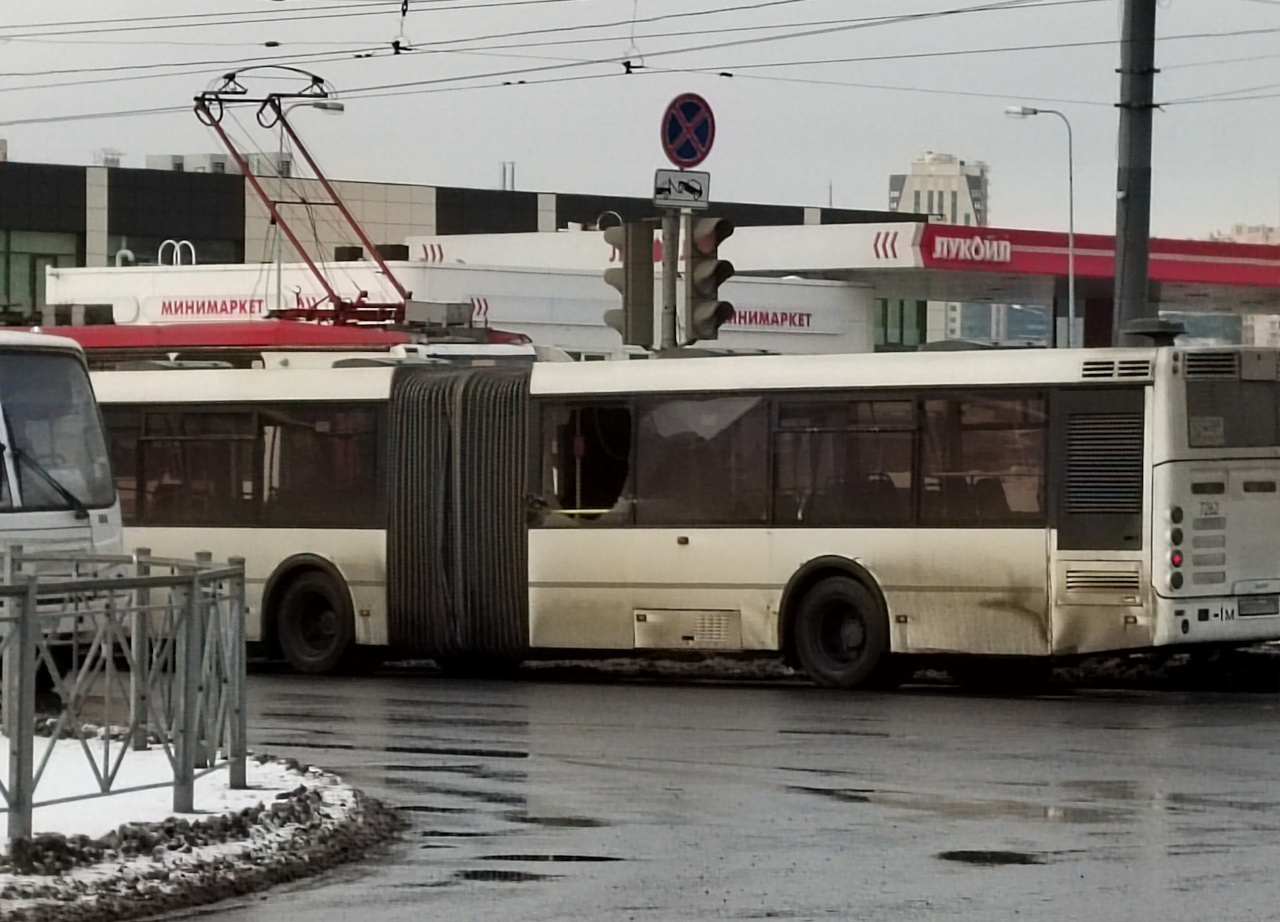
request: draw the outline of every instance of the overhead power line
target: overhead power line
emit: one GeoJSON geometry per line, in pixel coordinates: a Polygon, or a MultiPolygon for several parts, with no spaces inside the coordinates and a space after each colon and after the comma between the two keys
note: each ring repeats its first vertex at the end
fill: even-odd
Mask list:
{"type": "MultiPolygon", "coordinates": [[[[1008,94],[954,89],[749,73],[745,71],[835,63],[850,63],[902,59],[991,54],[1114,45],[1114,40],[978,48],[857,57],[804,60],[690,68],[647,66],[648,73],[720,74],[786,83],[982,98],[1008,98],[1008,94]]],[[[526,67],[351,88],[344,91],[346,98],[374,98],[491,88],[512,84],[540,85],[596,79],[620,75],[595,73],[551,76],[559,71],[593,67],[617,67],[615,57],[560,61],[533,68],[526,67]]],[[[647,57],[655,59],[791,39],[961,13],[1060,6],[1102,0],[1009,0],[1002,2],[923,13],[859,19],[752,38],[647,52],[647,57]]],[[[97,119],[153,116],[187,111],[187,106],[163,106],[0,121],[0,126],[31,125],[97,119]]],[[[1278,94],[1257,95],[1277,85],[1266,85],[1166,102],[1166,106],[1215,101],[1231,102],[1270,98],[1278,94]]],[[[1280,28],[1169,35],[1163,41],[1232,37],[1280,32],[1280,28]]],[[[1093,100],[1041,97],[1031,101],[1101,106],[1112,103],[1093,100]]],[[[471,53],[479,49],[452,49],[460,53],[471,53]]]]}

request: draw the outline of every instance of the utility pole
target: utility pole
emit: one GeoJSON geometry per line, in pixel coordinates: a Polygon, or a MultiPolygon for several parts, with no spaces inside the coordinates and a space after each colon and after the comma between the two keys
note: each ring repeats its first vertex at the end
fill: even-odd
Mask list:
{"type": "Polygon", "coordinates": [[[1121,90],[1118,148],[1115,279],[1112,344],[1124,344],[1124,329],[1134,321],[1153,318],[1148,301],[1148,276],[1151,188],[1151,164],[1156,6],[1158,0],[1125,0],[1120,64],[1121,90]]]}

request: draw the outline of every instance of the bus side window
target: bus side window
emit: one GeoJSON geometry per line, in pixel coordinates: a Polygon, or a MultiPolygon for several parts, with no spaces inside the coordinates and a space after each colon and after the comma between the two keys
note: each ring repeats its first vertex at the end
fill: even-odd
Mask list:
{"type": "Polygon", "coordinates": [[[760,396],[735,396],[705,399],[673,398],[649,401],[641,413],[638,439],[637,524],[672,527],[680,526],[765,524],[767,520],[768,486],[769,404],[760,396]]]}
{"type": "Polygon", "coordinates": [[[547,405],[542,414],[542,450],[541,525],[553,527],[593,525],[608,527],[631,524],[632,506],[627,488],[632,474],[632,415],[629,407],[617,405],[547,405]]]}
{"type": "Polygon", "coordinates": [[[912,478],[916,408],[910,400],[851,401],[828,400],[780,404],[775,446],[774,520],[777,524],[804,527],[908,527],[912,521],[912,478]]]}
{"type": "Polygon", "coordinates": [[[1045,481],[1047,421],[1045,398],[1020,396],[960,399],[932,399],[924,401],[921,513],[921,524],[946,527],[1039,527],[1045,525],[1045,481]]]}
{"type": "Polygon", "coordinates": [[[102,410],[107,430],[110,455],[117,493],[119,498],[123,523],[127,525],[136,524],[138,511],[137,497],[138,465],[138,440],[141,423],[141,412],[125,407],[103,406],[102,410]]]}
{"type": "Polygon", "coordinates": [[[254,504],[257,492],[254,453],[253,413],[245,411],[185,411],[145,412],[138,482],[138,518],[142,524],[186,526],[212,525],[249,526],[256,524],[254,504]]]}
{"type": "Polygon", "coordinates": [[[371,406],[282,404],[261,408],[258,415],[263,476],[261,524],[270,527],[381,527],[385,518],[385,492],[377,472],[379,443],[377,410],[371,406]]]}

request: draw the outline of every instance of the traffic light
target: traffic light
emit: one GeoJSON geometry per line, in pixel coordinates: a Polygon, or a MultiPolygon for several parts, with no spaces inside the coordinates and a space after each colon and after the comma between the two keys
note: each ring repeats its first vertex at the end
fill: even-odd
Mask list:
{"type": "Polygon", "coordinates": [[[604,271],[604,281],[622,293],[622,308],[606,311],[604,315],[604,323],[621,333],[624,344],[652,348],[654,341],[654,278],[653,227],[641,222],[630,222],[604,230],[604,241],[611,245],[621,262],[621,266],[604,271]]]}
{"type": "Polygon", "coordinates": [[[687,242],[685,318],[685,345],[698,341],[718,339],[718,328],[735,314],[732,304],[719,299],[718,287],[734,274],[734,266],[729,262],[718,258],[718,245],[733,233],[734,227],[726,218],[690,218],[687,242]]]}

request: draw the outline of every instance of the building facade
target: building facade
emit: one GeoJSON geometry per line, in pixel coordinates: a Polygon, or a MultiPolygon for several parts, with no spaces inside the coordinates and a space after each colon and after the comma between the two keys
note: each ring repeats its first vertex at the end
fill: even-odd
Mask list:
{"type": "Polygon", "coordinates": [[[911,164],[908,174],[891,174],[889,184],[889,210],[895,212],[905,211],[930,215],[932,219],[951,224],[984,227],[989,224],[988,191],[988,167],[983,161],[964,161],[948,153],[926,152],[911,164]]]}
{"type": "MultiPolygon", "coordinates": [[[[253,188],[224,153],[147,157],[148,169],[0,162],[0,323],[20,324],[40,316],[45,305],[45,269],[51,267],[170,264],[266,264],[297,261],[293,246],[282,238],[253,188]]],[[[406,238],[417,235],[517,233],[595,226],[602,218],[630,220],[658,216],[651,200],[631,197],[547,193],[372,182],[334,181],[333,185],[374,246],[402,252],[406,238]]],[[[327,260],[358,242],[332,206],[317,180],[297,177],[287,154],[277,165],[277,155],[254,155],[249,168],[273,197],[293,202],[282,210],[308,257],[327,260]]],[[[717,203],[713,212],[742,226],[859,223],[910,220],[887,212],[744,203],[717,203]]]]}
{"type": "MultiPolygon", "coordinates": [[[[988,201],[988,167],[983,161],[964,161],[948,153],[926,152],[911,164],[909,173],[891,175],[889,183],[889,207],[891,211],[927,214],[931,222],[965,226],[987,227],[989,222],[988,201]]],[[[1048,327],[1049,307],[929,301],[925,309],[927,316],[921,323],[929,332],[929,339],[959,339],[996,345],[1023,344],[1045,345],[1053,339],[1048,327]]],[[[882,347],[878,336],[877,349],[906,348],[886,341],[882,347]]],[[[891,329],[886,327],[886,334],[891,338],[891,329]]]]}

